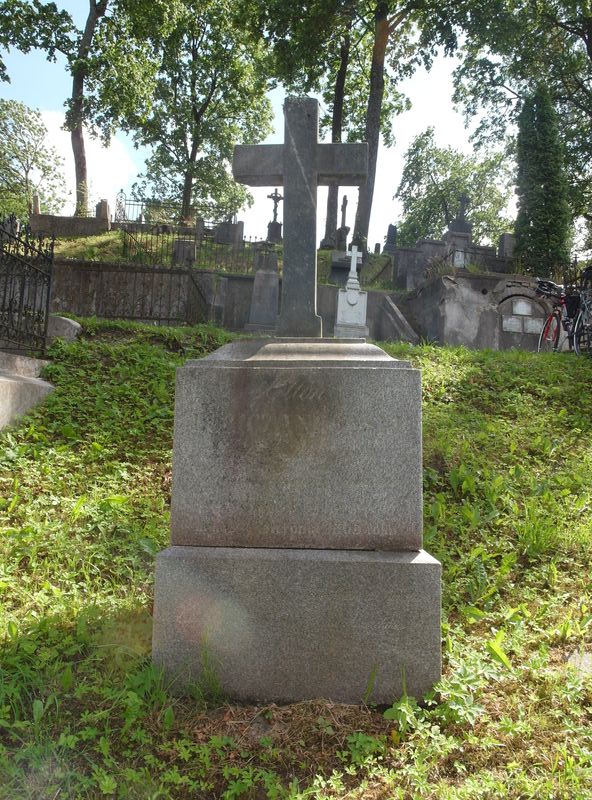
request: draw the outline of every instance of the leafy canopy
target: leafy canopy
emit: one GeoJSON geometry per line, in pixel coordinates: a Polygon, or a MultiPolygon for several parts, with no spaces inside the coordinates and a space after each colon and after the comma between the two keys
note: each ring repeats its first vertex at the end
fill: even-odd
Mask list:
{"type": "Polygon", "coordinates": [[[39,112],[29,108],[21,102],[0,99],[0,217],[13,213],[22,218],[27,218],[31,210],[33,194],[39,193],[42,211],[50,213],[59,211],[64,202],[65,184],[63,177],[63,163],[54,148],[46,142],[47,132],[39,112]]]}
{"type": "Polygon", "coordinates": [[[243,205],[247,197],[246,190],[233,181],[228,168],[234,145],[242,142],[257,143],[269,132],[272,115],[270,103],[266,96],[268,86],[266,64],[262,44],[253,43],[234,17],[232,5],[227,1],[205,2],[188,0],[179,14],[175,26],[164,42],[151,108],[145,116],[136,116],[130,122],[137,143],[152,148],[143,182],[135,191],[141,194],[155,193],[159,198],[183,201],[183,216],[188,217],[190,206],[201,216],[221,218],[235,212],[243,205]]]}
{"type": "Polygon", "coordinates": [[[509,175],[503,154],[496,154],[483,158],[465,154],[450,147],[438,147],[435,142],[434,129],[430,127],[413,140],[405,155],[403,172],[396,196],[401,201],[403,209],[403,219],[398,228],[398,240],[402,246],[413,246],[419,238],[440,238],[444,230],[456,215],[461,194],[471,197],[466,219],[473,224],[473,236],[477,241],[484,240],[494,243],[512,225],[504,214],[510,196],[509,175]]]}

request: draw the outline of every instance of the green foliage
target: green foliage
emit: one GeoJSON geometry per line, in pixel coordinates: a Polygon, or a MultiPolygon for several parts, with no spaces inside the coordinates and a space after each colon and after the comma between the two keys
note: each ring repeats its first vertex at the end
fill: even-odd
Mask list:
{"type": "Polygon", "coordinates": [[[131,119],[129,125],[135,129],[136,141],[154,149],[147,161],[146,177],[135,192],[145,196],[155,194],[161,199],[169,199],[182,203],[182,218],[189,218],[191,208],[197,215],[218,220],[236,212],[247,200],[246,190],[232,180],[229,166],[234,145],[242,142],[257,143],[270,131],[271,107],[265,93],[268,87],[262,44],[249,43],[246,33],[235,19],[232,3],[217,0],[205,3],[186,0],[174,27],[163,42],[162,56],[150,110],[131,119]]]}
{"type": "Polygon", "coordinates": [[[316,701],[285,706],[235,706],[219,699],[215,665],[207,663],[208,681],[189,698],[176,698],[149,660],[154,554],[168,545],[168,510],[175,367],[214,349],[230,338],[215,327],[169,328],[86,319],[82,341],[53,344],[47,374],[57,388],[45,403],[0,436],[0,626],[2,641],[0,696],[0,798],[26,800],[49,797],[194,798],[267,798],[301,800],[428,797],[440,800],[542,797],[587,800],[592,777],[591,680],[564,663],[568,653],[590,648],[592,629],[592,494],[589,477],[592,467],[592,364],[589,360],[518,352],[495,353],[399,344],[385,346],[393,356],[411,360],[423,376],[425,544],[443,563],[443,678],[427,698],[397,697],[387,710],[316,701]],[[535,531],[546,520],[543,538],[535,531]]]}
{"type": "Polygon", "coordinates": [[[516,237],[515,253],[524,272],[543,277],[561,277],[569,264],[569,241],[571,225],[571,216],[567,198],[567,184],[563,168],[562,148],[559,141],[557,120],[547,88],[540,85],[532,97],[525,99],[520,115],[517,148],[518,170],[517,182],[518,210],[515,229],[516,237]]]}
{"type": "Polygon", "coordinates": [[[468,117],[480,116],[475,138],[484,147],[503,142],[511,135],[523,102],[541,81],[547,87],[560,118],[559,134],[564,150],[572,216],[592,219],[591,167],[592,163],[592,137],[590,133],[590,82],[592,75],[592,60],[590,56],[590,29],[592,15],[589,3],[578,0],[538,0],[534,2],[506,0],[485,1],[471,3],[470,15],[462,22],[466,35],[461,52],[462,62],[455,75],[455,100],[464,106],[468,117]]]}
{"type": "Polygon", "coordinates": [[[65,185],[61,172],[62,162],[56,151],[46,143],[47,132],[39,112],[31,109],[20,102],[0,99],[0,217],[14,212],[20,219],[27,219],[31,210],[33,194],[39,193],[42,213],[56,213],[61,208],[64,199],[65,185]]]}
{"type": "Polygon", "coordinates": [[[510,227],[510,222],[503,215],[510,196],[509,177],[503,154],[498,154],[482,158],[466,155],[450,147],[443,148],[436,146],[433,127],[429,129],[415,137],[405,155],[403,171],[396,197],[402,202],[403,220],[398,227],[398,239],[402,246],[414,246],[419,238],[441,238],[443,232],[456,215],[462,193],[471,197],[466,219],[473,224],[473,236],[476,241],[487,240],[491,243],[496,243],[500,235],[510,227]]]}

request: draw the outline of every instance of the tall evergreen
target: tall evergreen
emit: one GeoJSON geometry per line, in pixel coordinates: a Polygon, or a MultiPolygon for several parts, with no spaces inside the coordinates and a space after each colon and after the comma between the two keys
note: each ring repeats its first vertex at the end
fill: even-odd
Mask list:
{"type": "Polygon", "coordinates": [[[525,100],[520,114],[517,147],[518,171],[517,183],[518,211],[515,228],[516,238],[516,253],[525,272],[542,277],[560,277],[569,261],[569,245],[571,222],[567,182],[564,170],[562,147],[559,140],[557,118],[548,90],[543,86],[539,86],[533,95],[525,100]]]}

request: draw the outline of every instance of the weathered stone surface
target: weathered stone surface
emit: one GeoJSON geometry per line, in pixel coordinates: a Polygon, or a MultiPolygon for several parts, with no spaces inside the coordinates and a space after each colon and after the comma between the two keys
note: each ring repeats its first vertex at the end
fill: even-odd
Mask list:
{"type": "Polygon", "coordinates": [[[369,330],[366,325],[367,305],[367,293],[361,290],[357,272],[357,246],[352,247],[350,270],[345,289],[340,289],[338,295],[338,305],[334,333],[335,337],[349,338],[357,335],[364,338],[368,336],[369,330]]]}
{"type": "Polygon", "coordinates": [[[275,331],[277,323],[279,300],[279,279],[276,254],[266,253],[260,256],[260,266],[254,277],[250,308],[249,321],[245,327],[246,331],[275,331]]]}
{"type": "Polygon", "coordinates": [[[343,549],[418,550],[422,544],[421,434],[421,396],[419,371],[362,341],[344,343],[327,340],[278,340],[231,343],[206,359],[188,362],[177,374],[171,522],[171,542],[177,545],[343,549]]]}
{"type": "Polygon", "coordinates": [[[82,325],[74,320],[57,315],[51,314],[48,319],[47,334],[47,342],[51,342],[58,338],[64,339],[66,341],[75,341],[80,335],[82,331],[82,325]]]}
{"type": "Polygon", "coordinates": [[[38,377],[43,367],[50,362],[20,355],[7,353],[0,351],[0,429],[4,428],[43,400],[53,389],[52,385],[38,377]]]}
{"type": "Polygon", "coordinates": [[[440,563],[424,552],[389,553],[340,551],[172,547],[157,555],[153,644],[153,659],[164,671],[173,691],[182,692],[201,677],[204,662],[211,668],[225,693],[240,701],[289,702],[322,697],[338,702],[359,703],[369,690],[372,703],[392,703],[404,690],[419,698],[440,678],[440,563]]]}

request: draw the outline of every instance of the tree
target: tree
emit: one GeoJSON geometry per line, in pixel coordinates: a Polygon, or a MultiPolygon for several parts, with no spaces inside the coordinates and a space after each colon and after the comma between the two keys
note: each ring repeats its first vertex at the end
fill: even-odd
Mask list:
{"type": "Polygon", "coordinates": [[[229,165],[234,145],[241,142],[258,142],[269,133],[272,118],[271,107],[266,95],[268,85],[262,44],[250,43],[244,29],[234,20],[232,5],[226,0],[187,0],[174,26],[165,40],[150,110],[147,115],[129,119],[129,124],[135,131],[136,142],[153,148],[141,191],[157,191],[161,197],[180,201],[182,218],[190,219],[192,206],[203,216],[224,217],[238,210],[247,197],[246,190],[231,179],[229,165]]]}
{"type": "Polygon", "coordinates": [[[401,180],[396,196],[402,203],[403,219],[398,226],[398,242],[403,246],[413,246],[419,238],[440,238],[445,229],[455,217],[461,195],[466,193],[471,199],[466,219],[473,224],[473,236],[478,241],[485,239],[492,243],[496,242],[500,235],[511,228],[511,222],[503,215],[511,193],[509,175],[503,155],[499,154],[480,159],[473,155],[467,155],[450,147],[443,148],[436,145],[433,128],[429,128],[413,140],[404,157],[404,166],[401,180]]]}
{"type": "MultiPolygon", "coordinates": [[[[106,141],[116,127],[131,114],[149,106],[153,86],[152,79],[158,63],[155,54],[160,36],[177,17],[179,0],[88,0],[88,12],[84,28],[77,28],[68,12],[58,9],[55,3],[38,0],[0,0],[0,47],[13,47],[25,53],[36,47],[46,51],[49,60],[56,60],[56,52],[63,55],[72,78],[72,91],[67,103],[66,128],[70,131],[76,178],[76,213],[85,213],[88,205],[88,178],[84,139],[84,125],[90,126],[92,134],[101,134],[106,141]]],[[[4,64],[0,59],[0,79],[8,79],[4,64]]]]}
{"type": "Polygon", "coordinates": [[[465,0],[366,0],[360,3],[349,0],[312,0],[296,5],[277,0],[250,0],[248,16],[256,22],[256,34],[265,36],[273,45],[276,75],[288,84],[300,77],[302,87],[307,91],[321,89],[327,103],[332,92],[333,136],[337,136],[340,109],[346,108],[341,127],[348,130],[348,136],[367,141],[369,146],[369,165],[367,183],[360,188],[354,235],[359,244],[367,238],[373,195],[379,142],[382,135],[388,143],[394,141],[392,130],[392,115],[406,107],[406,100],[396,91],[397,81],[412,74],[419,63],[429,66],[438,47],[442,45],[448,53],[457,45],[454,30],[457,7],[466,5],[465,0]],[[353,42],[347,50],[348,35],[353,42]],[[364,64],[356,70],[355,63],[364,64]]]}
{"type": "Polygon", "coordinates": [[[62,161],[54,149],[46,143],[47,131],[38,112],[17,101],[0,100],[0,217],[13,213],[22,218],[27,218],[31,212],[33,195],[37,193],[40,197],[42,211],[49,213],[58,211],[63,204],[65,188],[62,172],[62,161]]]}
{"type": "Polygon", "coordinates": [[[567,183],[563,168],[562,148],[559,139],[556,115],[547,88],[541,85],[532,96],[525,100],[520,113],[517,145],[518,165],[517,191],[518,199],[518,211],[515,229],[516,237],[515,252],[525,272],[544,277],[560,276],[569,262],[569,244],[571,216],[568,202],[567,183]]]}
{"type": "Polygon", "coordinates": [[[484,0],[475,4],[472,18],[465,23],[466,38],[461,52],[462,62],[455,75],[455,101],[463,106],[468,118],[484,112],[474,136],[477,145],[487,147],[506,138],[512,133],[523,103],[532,93],[539,82],[545,83],[561,121],[559,134],[564,150],[565,167],[569,185],[569,199],[573,217],[582,217],[592,223],[592,10],[589,3],[582,0],[484,0]]]}

